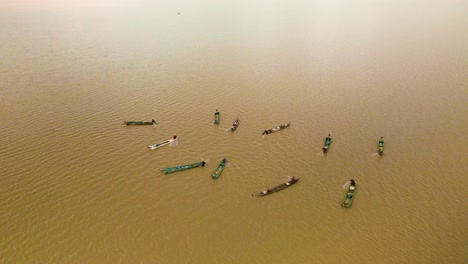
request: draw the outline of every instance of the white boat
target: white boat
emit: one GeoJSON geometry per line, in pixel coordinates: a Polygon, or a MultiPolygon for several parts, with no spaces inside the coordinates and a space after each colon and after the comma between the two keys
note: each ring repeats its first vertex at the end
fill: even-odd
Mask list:
{"type": "Polygon", "coordinates": [[[172,138],[168,140],[151,145],[148,145],[149,150],[154,150],[161,147],[169,145],[173,145],[177,143],[178,137],[177,139],[177,135],[174,134],[173,138],[172,138]]]}

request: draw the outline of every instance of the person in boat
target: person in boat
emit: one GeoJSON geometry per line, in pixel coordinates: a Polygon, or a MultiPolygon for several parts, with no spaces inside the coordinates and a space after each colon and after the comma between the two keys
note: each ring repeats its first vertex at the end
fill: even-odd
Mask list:
{"type": "Polygon", "coordinates": [[[269,130],[265,130],[263,133],[263,135],[269,134],[271,132],[269,130]]]}
{"type": "Polygon", "coordinates": [[[219,115],[218,109],[216,109],[215,115],[219,115]]]}
{"type": "Polygon", "coordinates": [[[203,162],[201,163],[203,167],[205,166],[206,162],[205,161],[201,161],[203,162]]]}
{"type": "Polygon", "coordinates": [[[350,185],[353,186],[355,185],[355,183],[354,179],[351,179],[350,181],[350,185]]]}
{"type": "Polygon", "coordinates": [[[295,176],[292,176],[291,179],[291,181],[295,181],[296,180],[295,176]]]}
{"type": "Polygon", "coordinates": [[[177,135],[175,133],[173,136],[173,140],[176,140],[177,139],[177,135]]]}
{"type": "Polygon", "coordinates": [[[384,143],[383,138],[382,136],[379,141],[379,144],[383,144],[384,143]]]}
{"type": "Polygon", "coordinates": [[[152,118],[152,123],[155,124],[157,122],[153,119],[152,118]]]}

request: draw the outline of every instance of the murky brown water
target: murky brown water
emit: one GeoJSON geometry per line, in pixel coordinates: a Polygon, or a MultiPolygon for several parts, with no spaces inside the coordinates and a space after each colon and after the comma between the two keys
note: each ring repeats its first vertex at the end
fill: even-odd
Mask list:
{"type": "Polygon", "coordinates": [[[0,12],[0,255],[0,263],[399,263],[464,263],[468,262],[466,198],[467,177],[467,34],[466,3],[459,1],[410,2],[402,1],[313,1],[307,4],[292,1],[219,3],[213,0],[195,4],[179,1],[163,4],[115,4],[108,1],[96,7],[90,2],[85,7],[53,4],[47,7],[22,2],[20,10],[12,3],[3,6],[0,12]],[[299,183],[274,195],[258,198],[250,194],[286,181],[287,174],[302,178],[299,183]],[[345,192],[341,186],[352,177],[359,183],[352,208],[339,207],[345,192]],[[165,175],[158,169],[193,162],[208,158],[207,167],[165,175]],[[145,146],[170,138],[175,132],[180,138],[178,146],[149,151],[145,146]],[[122,120],[146,120],[157,119],[159,126],[124,127],[122,120]],[[291,128],[262,138],[262,130],[291,121],[291,128]],[[216,181],[209,176],[224,156],[230,164],[216,181]],[[330,132],[334,139],[327,157],[319,153],[325,137],[330,132]],[[375,155],[379,136],[387,140],[384,157],[375,155]],[[241,126],[233,133],[225,131],[239,114],[241,126]],[[221,111],[221,125],[212,125],[215,108],[221,111]]]}

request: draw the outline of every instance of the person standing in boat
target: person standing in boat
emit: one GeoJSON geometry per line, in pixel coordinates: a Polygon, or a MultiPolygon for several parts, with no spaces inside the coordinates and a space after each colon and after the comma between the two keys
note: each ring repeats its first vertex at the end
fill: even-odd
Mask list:
{"type": "Polygon", "coordinates": [[[177,140],[177,135],[175,133],[173,136],[173,140],[177,140]]]}

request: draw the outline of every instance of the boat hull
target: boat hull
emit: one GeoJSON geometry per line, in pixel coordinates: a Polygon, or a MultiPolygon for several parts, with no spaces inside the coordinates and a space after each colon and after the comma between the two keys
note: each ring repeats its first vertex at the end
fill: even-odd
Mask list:
{"type": "Polygon", "coordinates": [[[328,136],[325,140],[324,145],[322,149],[324,153],[327,153],[331,144],[331,138],[329,137],[328,136]]]}
{"type": "Polygon", "coordinates": [[[151,145],[148,145],[148,149],[153,150],[157,149],[161,147],[166,146],[170,144],[175,141],[174,139],[171,139],[161,142],[151,145]]]}
{"type": "Polygon", "coordinates": [[[211,176],[213,180],[214,179],[218,179],[221,175],[225,167],[226,159],[227,158],[224,158],[213,172],[211,176]]]}
{"type": "Polygon", "coordinates": [[[384,142],[383,140],[379,140],[378,145],[378,151],[379,155],[383,155],[384,153],[384,142]]]}
{"type": "Polygon", "coordinates": [[[150,125],[155,124],[155,122],[147,121],[123,121],[126,123],[124,124],[128,126],[137,125],[150,125]]]}
{"type": "Polygon", "coordinates": [[[258,193],[254,193],[251,195],[256,196],[263,196],[271,194],[285,189],[286,188],[291,186],[298,182],[300,178],[294,178],[287,182],[276,186],[262,191],[258,193]]]}
{"type": "Polygon", "coordinates": [[[203,161],[199,162],[198,162],[190,164],[182,165],[160,169],[160,170],[166,174],[172,173],[175,172],[182,171],[199,167],[204,167],[206,163],[203,161]]]}
{"type": "Polygon", "coordinates": [[[233,123],[233,124],[230,129],[231,131],[232,132],[233,132],[238,128],[239,124],[239,119],[237,118],[233,123]]]}
{"type": "Polygon", "coordinates": [[[219,124],[220,122],[220,113],[218,112],[216,112],[214,116],[214,124],[219,124]]]}
{"type": "Polygon", "coordinates": [[[354,181],[354,183],[350,185],[343,201],[341,205],[343,205],[341,206],[347,208],[351,207],[352,204],[355,196],[356,187],[356,183],[354,181]]]}
{"type": "Polygon", "coordinates": [[[290,126],[290,122],[287,124],[282,124],[276,127],[269,129],[263,130],[265,131],[261,134],[266,135],[271,134],[275,132],[277,132],[286,128],[290,126]]]}

